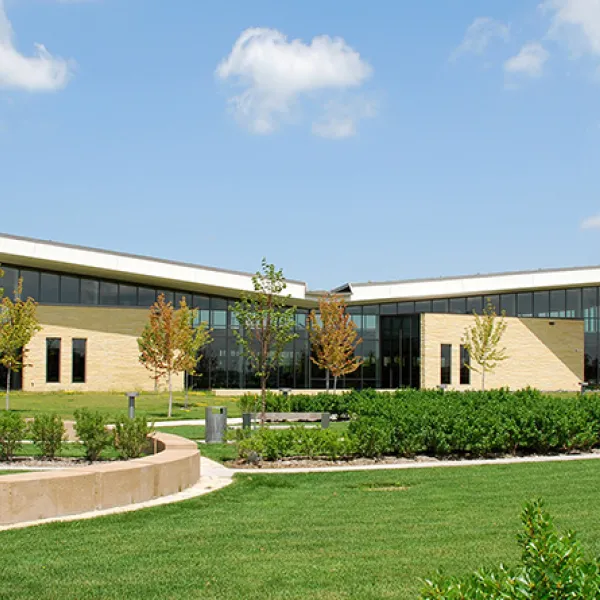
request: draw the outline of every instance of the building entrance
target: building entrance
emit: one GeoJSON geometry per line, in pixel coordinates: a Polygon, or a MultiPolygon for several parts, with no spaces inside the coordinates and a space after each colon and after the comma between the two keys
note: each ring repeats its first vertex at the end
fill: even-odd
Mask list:
{"type": "Polygon", "coordinates": [[[381,387],[391,389],[406,387],[418,388],[420,384],[420,323],[418,315],[409,315],[405,316],[381,316],[381,387]]]}

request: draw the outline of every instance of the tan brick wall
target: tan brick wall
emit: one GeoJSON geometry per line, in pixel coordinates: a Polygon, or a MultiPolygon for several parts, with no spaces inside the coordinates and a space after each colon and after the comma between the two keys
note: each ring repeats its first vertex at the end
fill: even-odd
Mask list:
{"type": "MultiPolygon", "coordinates": [[[[129,390],[150,391],[154,389],[154,383],[149,372],[140,364],[137,340],[147,319],[148,309],[57,306],[38,306],[38,316],[43,330],[36,334],[29,346],[28,362],[32,365],[25,368],[23,376],[23,390],[28,391],[125,391],[129,390]],[[46,341],[48,337],[61,338],[60,383],[46,383],[46,341]],[[86,357],[86,383],[72,383],[72,338],[83,338],[87,340],[86,357]]],[[[173,376],[173,389],[180,390],[183,386],[183,376],[173,376]]]]}
{"type": "MultiPolygon", "coordinates": [[[[499,363],[494,373],[485,373],[486,389],[504,387],[518,389],[529,386],[548,391],[563,390],[579,391],[579,382],[583,380],[584,356],[584,335],[583,322],[553,319],[506,318],[507,327],[501,343],[507,349],[508,359],[499,363]]],[[[469,315],[423,314],[421,318],[421,387],[434,388],[440,384],[441,344],[452,344],[452,389],[481,389],[481,375],[471,371],[471,385],[460,385],[460,345],[465,329],[474,323],[474,317],[469,315]]]]}

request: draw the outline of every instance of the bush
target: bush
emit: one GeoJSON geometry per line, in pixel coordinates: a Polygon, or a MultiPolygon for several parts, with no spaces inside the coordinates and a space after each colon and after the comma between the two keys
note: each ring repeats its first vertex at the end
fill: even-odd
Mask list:
{"type": "Polygon", "coordinates": [[[405,390],[378,393],[371,390],[351,393],[349,405],[353,418],[349,431],[358,453],[377,456],[380,452],[404,457],[424,454],[442,457],[449,455],[484,456],[503,454],[523,454],[589,450],[600,445],[600,395],[561,397],[546,395],[534,390],[527,389],[521,391],[495,390],[483,392],[465,392],[421,390],[405,390]]]}
{"type": "Polygon", "coordinates": [[[102,451],[111,444],[112,437],[107,428],[107,421],[105,416],[99,412],[83,408],[75,411],[75,430],[86,451],[86,458],[91,462],[97,460],[102,451]]]}
{"type": "Polygon", "coordinates": [[[427,600],[559,600],[570,598],[589,599],[600,597],[600,561],[586,559],[574,533],[570,532],[562,535],[556,530],[548,513],[544,510],[543,503],[539,501],[527,505],[522,514],[523,531],[518,538],[521,549],[521,564],[513,569],[501,565],[496,569],[481,570],[465,578],[441,579],[427,582],[421,598],[427,600]]]}
{"type": "Polygon", "coordinates": [[[30,424],[29,429],[30,436],[34,443],[39,448],[43,458],[53,459],[61,449],[63,443],[66,439],[66,433],[63,421],[59,415],[55,414],[41,414],[36,416],[30,424]]]}
{"type": "MultiPolygon", "coordinates": [[[[266,412],[328,412],[339,417],[344,417],[350,414],[350,406],[356,398],[356,392],[348,392],[337,394],[322,392],[315,394],[301,394],[287,395],[271,391],[267,392],[266,412]]],[[[242,412],[258,413],[261,409],[261,399],[260,394],[245,394],[240,398],[239,405],[242,412]]]]}
{"type": "Polygon", "coordinates": [[[23,417],[17,413],[5,411],[0,411],[0,457],[4,460],[13,460],[15,451],[21,447],[26,431],[26,423],[23,417]]]}
{"type": "Polygon", "coordinates": [[[149,446],[148,435],[152,432],[153,428],[147,424],[146,419],[142,416],[138,416],[132,419],[126,416],[122,416],[116,419],[113,435],[113,444],[120,457],[124,459],[131,459],[140,457],[149,446]]]}
{"type": "Polygon", "coordinates": [[[288,429],[270,429],[266,427],[262,427],[251,433],[238,437],[238,451],[239,457],[247,460],[254,455],[270,461],[286,458],[314,458],[319,457],[334,460],[347,454],[347,448],[344,439],[340,438],[336,431],[327,429],[306,428],[299,426],[294,426],[288,429]]]}

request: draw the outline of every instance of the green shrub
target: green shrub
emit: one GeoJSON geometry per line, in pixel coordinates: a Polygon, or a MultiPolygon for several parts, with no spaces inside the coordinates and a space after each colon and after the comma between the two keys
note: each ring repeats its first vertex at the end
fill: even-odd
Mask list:
{"type": "Polygon", "coordinates": [[[520,454],[585,451],[600,445],[600,395],[561,397],[546,395],[534,390],[527,389],[515,392],[500,390],[463,392],[428,390],[403,390],[379,393],[372,391],[352,392],[349,403],[353,417],[349,432],[358,453],[372,455],[387,453],[399,456],[422,454],[442,457],[447,455],[486,456],[502,454],[520,454]],[[379,427],[384,433],[375,432],[379,427]]]}
{"type": "Polygon", "coordinates": [[[120,457],[124,459],[131,459],[140,457],[149,446],[148,435],[152,432],[153,427],[149,426],[145,417],[141,415],[132,419],[124,415],[117,418],[113,432],[113,444],[120,457]]]}
{"type": "Polygon", "coordinates": [[[91,462],[97,460],[102,451],[111,445],[112,436],[107,427],[107,419],[101,412],[95,411],[91,411],[86,408],[78,409],[74,412],[75,420],[75,430],[86,451],[86,458],[91,462]]]}
{"type": "Polygon", "coordinates": [[[266,427],[262,427],[250,433],[246,433],[238,438],[238,453],[239,457],[246,460],[255,455],[265,460],[273,461],[283,458],[323,458],[336,459],[347,454],[346,444],[336,431],[327,429],[307,428],[299,426],[294,426],[287,429],[270,429],[266,427]]]}
{"type": "Polygon", "coordinates": [[[521,549],[521,564],[513,568],[508,568],[502,565],[496,569],[484,569],[464,578],[440,579],[427,582],[421,598],[427,600],[558,600],[570,598],[584,600],[600,597],[600,561],[586,559],[579,543],[572,532],[561,535],[554,526],[542,503],[538,501],[527,505],[522,514],[523,531],[518,538],[521,549]]]}
{"type": "Polygon", "coordinates": [[[5,411],[0,411],[0,457],[4,460],[12,460],[16,450],[20,448],[26,433],[26,423],[23,417],[17,413],[5,411]]]}
{"type": "MultiPolygon", "coordinates": [[[[354,392],[347,392],[340,394],[321,392],[317,394],[301,394],[287,395],[270,391],[267,393],[266,412],[326,412],[343,417],[350,415],[350,406],[356,397],[354,392]]],[[[247,393],[240,398],[239,405],[242,412],[258,413],[261,409],[261,398],[259,394],[247,393]]]]}
{"type": "Polygon", "coordinates": [[[63,420],[58,414],[41,414],[36,416],[29,426],[29,433],[33,442],[41,450],[42,457],[52,459],[60,452],[63,443],[66,439],[66,433],[63,420]]]}

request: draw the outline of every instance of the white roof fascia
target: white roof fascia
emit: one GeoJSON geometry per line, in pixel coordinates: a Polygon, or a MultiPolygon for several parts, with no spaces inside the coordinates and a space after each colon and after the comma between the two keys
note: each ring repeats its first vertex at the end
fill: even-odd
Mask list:
{"type": "Polygon", "coordinates": [[[379,302],[467,296],[524,290],[529,290],[594,285],[600,285],[600,267],[567,269],[479,276],[431,280],[401,282],[385,284],[353,284],[351,302],[379,302]]]}
{"type": "MultiPolygon", "coordinates": [[[[33,264],[38,262],[50,269],[63,270],[70,268],[75,273],[82,268],[96,272],[98,276],[115,277],[126,280],[127,276],[149,278],[170,282],[171,287],[182,288],[200,286],[237,292],[253,290],[252,275],[164,261],[145,257],[138,257],[105,251],[6,236],[0,236],[0,256],[5,261],[24,259],[33,264]]],[[[286,293],[294,299],[305,299],[306,287],[304,283],[287,281],[286,293]]]]}

